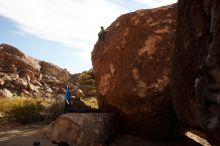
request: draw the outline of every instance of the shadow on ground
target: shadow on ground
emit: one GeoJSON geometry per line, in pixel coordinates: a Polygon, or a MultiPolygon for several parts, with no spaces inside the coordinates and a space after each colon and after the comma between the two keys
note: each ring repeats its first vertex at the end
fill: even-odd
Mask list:
{"type": "MultiPolygon", "coordinates": [[[[33,146],[33,142],[40,142],[40,146],[56,146],[42,136],[43,135],[42,130],[48,125],[45,123],[36,123],[34,124],[25,125],[15,124],[0,124],[0,146],[33,146]]],[[[183,138],[183,139],[171,142],[162,142],[164,143],[159,142],[155,142],[146,140],[136,137],[129,135],[117,135],[113,141],[111,142],[110,146],[210,146],[204,139],[200,139],[196,134],[195,136],[192,132],[187,134],[188,137],[183,138]],[[190,139],[195,139],[193,140],[190,139]]]]}

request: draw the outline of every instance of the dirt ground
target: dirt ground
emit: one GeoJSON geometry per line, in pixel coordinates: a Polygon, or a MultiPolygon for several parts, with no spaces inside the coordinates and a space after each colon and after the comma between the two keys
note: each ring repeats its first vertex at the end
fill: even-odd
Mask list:
{"type": "Polygon", "coordinates": [[[12,123],[8,124],[0,124],[0,146],[33,146],[33,142],[40,142],[40,146],[55,146],[57,145],[53,145],[50,141],[49,142],[46,138],[42,137],[42,129],[48,124],[42,123],[38,123],[25,125],[21,125],[16,123],[12,123]]]}

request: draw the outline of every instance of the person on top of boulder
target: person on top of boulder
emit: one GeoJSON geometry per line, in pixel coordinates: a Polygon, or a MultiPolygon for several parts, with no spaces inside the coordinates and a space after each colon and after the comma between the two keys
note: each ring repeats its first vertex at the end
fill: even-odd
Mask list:
{"type": "Polygon", "coordinates": [[[99,33],[98,32],[98,37],[101,42],[104,42],[105,32],[103,25],[102,27],[101,25],[101,29],[99,33]]]}
{"type": "Polygon", "coordinates": [[[66,89],[66,93],[64,97],[65,106],[64,109],[64,113],[69,112],[70,112],[71,108],[71,94],[69,86],[67,84],[66,89]]]}

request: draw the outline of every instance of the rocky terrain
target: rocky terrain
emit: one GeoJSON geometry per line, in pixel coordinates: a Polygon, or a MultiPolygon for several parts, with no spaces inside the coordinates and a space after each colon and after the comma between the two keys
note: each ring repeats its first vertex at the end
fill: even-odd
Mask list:
{"type": "Polygon", "coordinates": [[[175,48],[176,16],[176,4],[171,5],[150,10],[141,10],[123,15],[113,22],[107,29],[104,42],[98,41],[95,45],[92,54],[93,71],[97,82],[97,97],[102,110],[106,112],[114,112],[119,113],[124,129],[132,133],[150,139],[171,139],[178,136],[176,117],[172,106],[169,87],[170,85],[170,77],[172,61],[172,56],[175,48]]]}
{"type": "Polygon", "coordinates": [[[72,87],[74,87],[74,84],[77,79],[77,75],[71,75],[66,69],[62,69],[55,65],[51,64],[47,62],[37,60],[31,57],[27,56],[16,48],[12,46],[5,44],[1,44],[0,47],[0,96],[9,97],[18,96],[22,95],[30,97],[37,96],[48,98],[62,94],[63,96],[65,87],[67,84],[72,87]]]}
{"type": "MultiPolygon", "coordinates": [[[[94,73],[96,80],[97,98],[103,113],[94,114],[88,113],[71,113],[61,116],[46,128],[45,136],[52,141],[63,142],[68,143],[73,146],[78,144],[89,145],[86,140],[87,138],[91,143],[100,144],[108,143],[119,146],[129,145],[133,146],[142,145],[194,145],[201,145],[184,138],[184,134],[199,141],[202,145],[209,146],[208,142],[213,146],[220,146],[220,125],[219,121],[220,111],[220,68],[219,64],[220,60],[219,41],[220,6],[219,1],[197,0],[179,0],[177,4],[162,7],[149,10],[141,10],[123,15],[119,17],[109,26],[105,32],[104,40],[98,40],[92,52],[93,73],[89,72],[83,75],[83,78],[88,79],[93,78],[94,73]],[[200,135],[209,141],[201,142],[195,135],[200,135]],[[64,137],[68,131],[72,136],[64,137]],[[116,118],[116,122],[108,122],[116,118]],[[195,134],[186,131],[194,131],[195,134]]],[[[0,44],[0,92],[1,96],[11,97],[15,95],[20,95],[52,97],[58,94],[64,94],[64,86],[69,83],[73,88],[75,80],[82,75],[71,75],[69,72],[54,65],[34,59],[25,55],[17,49],[11,46],[4,44],[0,44]]],[[[87,90],[86,85],[87,82],[83,82],[82,86],[87,90]]],[[[94,94],[94,89],[91,89],[89,96],[94,94]]],[[[90,84],[95,84],[95,81],[89,81],[90,84]]]]}

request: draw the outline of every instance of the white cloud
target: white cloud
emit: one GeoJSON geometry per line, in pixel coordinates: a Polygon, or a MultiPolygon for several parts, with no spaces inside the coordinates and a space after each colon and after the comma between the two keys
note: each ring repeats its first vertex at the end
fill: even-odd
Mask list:
{"type": "Polygon", "coordinates": [[[160,7],[158,6],[163,6],[175,3],[178,1],[176,0],[135,0],[135,1],[146,5],[147,7],[151,8],[160,7]]]}
{"type": "Polygon", "coordinates": [[[75,48],[79,48],[83,50],[90,50],[93,48],[93,44],[97,39],[97,33],[102,25],[106,27],[120,15],[126,12],[126,9],[109,1],[97,0],[34,0],[0,0],[0,14],[13,20],[18,23],[18,27],[24,31],[28,32],[37,36],[44,39],[61,42],[75,48]]]}

